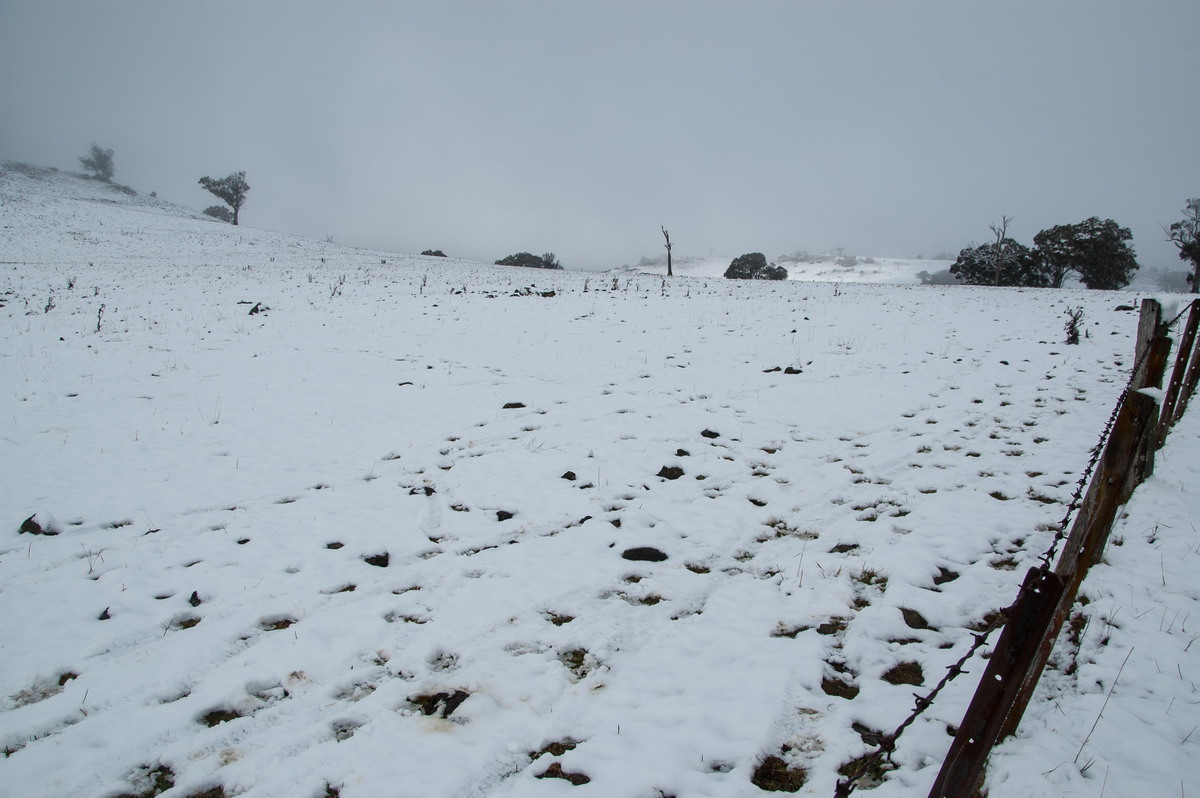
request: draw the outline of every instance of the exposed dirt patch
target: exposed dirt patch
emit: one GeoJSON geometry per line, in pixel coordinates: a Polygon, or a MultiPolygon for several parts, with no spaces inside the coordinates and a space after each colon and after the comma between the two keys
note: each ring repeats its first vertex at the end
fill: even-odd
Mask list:
{"type": "Polygon", "coordinates": [[[909,628],[921,630],[927,630],[931,628],[928,622],[920,612],[906,608],[900,608],[905,623],[909,628]]]}
{"type": "Polygon", "coordinates": [[[285,629],[296,623],[296,619],[290,616],[267,616],[259,620],[259,627],[265,631],[277,631],[285,629]]]}
{"type": "Polygon", "coordinates": [[[580,742],[568,737],[562,740],[549,743],[540,750],[528,754],[531,760],[535,760],[546,754],[556,757],[562,756],[567,752],[575,749],[580,742]]]}
{"type": "Polygon", "coordinates": [[[850,700],[856,698],[860,691],[859,687],[853,683],[832,677],[824,677],[822,680],[822,689],[828,695],[834,696],[850,700]]]}
{"type": "Polygon", "coordinates": [[[408,698],[409,702],[419,707],[423,714],[427,716],[436,716],[447,719],[470,696],[468,692],[461,690],[455,690],[451,692],[440,692],[432,694],[423,694],[408,698]]]}
{"type": "Polygon", "coordinates": [[[561,652],[558,657],[559,661],[563,664],[576,680],[582,680],[597,667],[597,662],[586,649],[576,648],[561,652]]]}
{"type": "Polygon", "coordinates": [[[136,769],[129,779],[137,792],[128,792],[113,797],[115,798],[153,798],[174,787],[174,772],[168,767],[160,763],[154,766],[144,765],[136,769]]]}
{"type": "Polygon", "coordinates": [[[933,585],[938,586],[955,580],[960,577],[960,573],[939,566],[938,570],[938,574],[933,577],[933,585]]]}
{"type": "Polygon", "coordinates": [[[211,710],[205,713],[198,718],[198,722],[208,727],[214,727],[222,723],[228,722],[244,716],[240,711],[226,707],[220,707],[211,710]]]}
{"type": "Polygon", "coordinates": [[[805,768],[797,766],[790,766],[781,756],[771,755],[762,760],[756,768],[750,779],[754,785],[765,791],[798,792],[807,781],[808,773],[805,768]]]}
{"type": "Polygon", "coordinates": [[[872,754],[866,754],[849,761],[838,768],[838,774],[845,778],[858,777],[857,786],[862,789],[874,789],[882,784],[887,772],[896,768],[884,759],[872,760],[872,754]]]}
{"type": "Polygon", "coordinates": [[[388,567],[390,560],[390,555],[387,551],[376,554],[363,556],[363,560],[368,564],[374,566],[384,568],[388,567]]]}
{"type": "Polygon", "coordinates": [[[894,666],[882,675],[883,680],[894,685],[922,685],[924,681],[923,669],[919,663],[911,661],[905,661],[894,666]]]}
{"type": "Polygon", "coordinates": [[[824,635],[835,635],[845,630],[849,622],[848,618],[835,617],[817,626],[817,633],[824,635]]]}
{"type": "Polygon", "coordinates": [[[591,780],[587,775],[577,772],[570,772],[564,771],[560,763],[554,762],[542,773],[535,777],[539,779],[554,778],[563,779],[570,782],[572,785],[579,786],[589,783],[591,780]]]}

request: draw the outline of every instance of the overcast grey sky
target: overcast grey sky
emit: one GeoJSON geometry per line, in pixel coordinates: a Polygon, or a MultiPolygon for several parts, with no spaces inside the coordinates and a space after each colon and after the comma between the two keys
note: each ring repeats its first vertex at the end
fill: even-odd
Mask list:
{"type": "Polygon", "coordinates": [[[663,252],[660,225],[669,228],[678,254],[779,253],[839,247],[863,256],[926,257],[990,238],[988,226],[1008,214],[1014,238],[1028,244],[1039,229],[1096,215],[1130,227],[1142,266],[1184,268],[1160,232],[1200,190],[1200,0],[845,0],[776,2],[503,0],[404,2],[210,0],[0,0],[0,157],[74,169],[92,141],[115,151],[116,181],[200,209],[216,202],[195,181],[245,169],[251,189],[241,223],[402,252],[437,247],[452,255],[492,260],[516,251],[554,251],[568,268],[610,268],[663,252]]]}

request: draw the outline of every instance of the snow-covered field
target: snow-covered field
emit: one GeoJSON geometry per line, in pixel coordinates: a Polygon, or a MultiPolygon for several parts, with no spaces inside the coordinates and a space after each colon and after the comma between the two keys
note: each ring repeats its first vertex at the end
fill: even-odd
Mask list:
{"type": "MultiPolygon", "coordinates": [[[[0,744],[0,796],[388,796],[756,796],[752,776],[764,761],[805,775],[800,794],[832,795],[839,768],[870,750],[872,732],[891,731],[971,643],[970,629],[1008,603],[1048,542],[1131,367],[1137,294],[800,281],[756,285],[716,278],[530,271],[454,260],[369,252],[214,222],[190,211],[65,175],[2,167],[0,174],[0,744]],[[1062,345],[1065,307],[1083,307],[1088,335],[1078,347],[1062,345]],[[58,536],[18,533],[33,513],[58,536]]],[[[1159,454],[1156,474],[1134,497],[1101,566],[1090,575],[1077,636],[1063,641],[1018,734],[989,763],[989,796],[1195,795],[1199,790],[1200,542],[1195,525],[1200,432],[1194,407],[1159,454]]],[[[870,795],[925,795],[983,668],[976,661],[900,739],[893,772],[870,795]]]]}

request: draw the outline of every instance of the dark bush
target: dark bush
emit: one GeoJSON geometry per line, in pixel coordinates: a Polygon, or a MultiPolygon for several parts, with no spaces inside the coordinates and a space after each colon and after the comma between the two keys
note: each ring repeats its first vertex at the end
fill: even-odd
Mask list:
{"type": "Polygon", "coordinates": [[[957,285],[958,281],[949,269],[946,269],[933,273],[926,271],[921,271],[916,275],[922,285],[957,285]]]}
{"type": "Polygon", "coordinates": [[[497,265],[517,266],[530,268],[551,269],[563,270],[563,266],[558,263],[552,252],[542,256],[537,256],[527,252],[520,252],[495,261],[497,265]]]}
{"type": "Polygon", "coordinates": [[[734,279],[787,280],[788,272],[784,267],[767,264],[765,257],[762,253],[748,253],[734,259],[724,274],[725,278],[734,279]]]}
{"type": "Polygon", "coordinates": [[[227,206],[214,205],[204,209],[203,213],[218,220],[232,224],[233,222],[233,212],[227,206]]]}
{"type": "Polygon", "coordinates": [[[439,249],[440,250],[426,250],[421,253],[422,256],[441,257],[447,257],[445,253],[439,249]]]}

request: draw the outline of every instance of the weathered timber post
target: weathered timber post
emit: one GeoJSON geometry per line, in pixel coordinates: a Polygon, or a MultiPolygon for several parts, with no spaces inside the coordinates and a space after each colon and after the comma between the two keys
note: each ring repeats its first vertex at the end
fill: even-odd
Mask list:
{"type": "Polygon", "coordinates": [[[1157,433],[1157,446],[1162,447],[1169,430],[1176,418],[1175,412],[1177,403],[1184,385],[1189,365],[1188,360],[1193,350],[1198,324],[1200,324],[1200,303],[1193,302],[1180,340],[1175,363],[1164,397],[1157,433]]]}
{"type": "MultiPolygon", "coordinates": [[[[1200,347],[1193,343],[1193,348],[1188,369],[1181,385],[1180,394],[1171,422],[1172,426],[1179,421],[1185,411],[1191,397],[1194,393],[1200,380],[1200,347]]],[[[1200,301],[1193,301],[1193,312],[1200,305],[1200,301]]]]}
{"type": "Polygon", "coordinates": [[[1033,568],[1026,574],[1021,593],[1009,611],[1009,616],[972,701],[965,713],[942,767],[929,794],[929,798],[968,798],[981,775],[987,758],[1002,733],[1007,714],[1030,667],[1047,625],[1059,603],[1063,588],[1062,578],[1044,568],[1033,568]]]}
{"type": "Polygon", "coordinates": [[[1138,319],[1138,339],[1134,344],[1134,362],[1140,362],[1141,366],[1129,377],[1129,384],[1135,390],[1146,387],[1151,384],[1146,382],[1146,369],[1150,344],[1159,336],[1163,323],[1163,306],[1158,304],[1158,299],[1143,299],[1141,303],[1141,313],[1138,319]]]}
{"type": "Polygon", "coordinates": [[[1120,505],[1127,501],[1133,490],[1153,469],[1152,450],[1146,452],[1145,440],[1155,434],[1158,415],[1158,403],[1154,397],[1140,392],[1129,393],[1112,430],[1110,437],[1055,568],[1055,572],[1068,578],[1078,573],[1080,582],[1088,567],[1098,558],[1120,505]]]}

